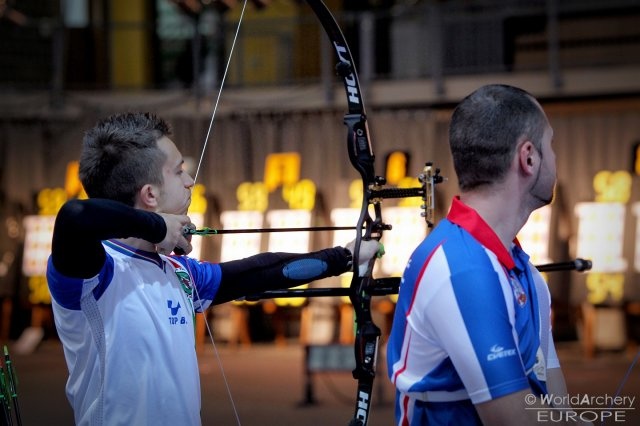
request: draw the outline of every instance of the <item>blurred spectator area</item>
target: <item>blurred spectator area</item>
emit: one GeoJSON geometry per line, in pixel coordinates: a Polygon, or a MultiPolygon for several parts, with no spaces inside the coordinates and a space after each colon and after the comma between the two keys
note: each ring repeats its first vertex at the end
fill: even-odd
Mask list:
{"type": "MultiPolygon", "coordinates": [[[[640,65],[640,3],[636,0],[444,0],[328,1],[329,5],[344,31],[357,63],[361,79],[368,81],[434,78],[440,82],[451,76],[502,72],[549,71],[560,86],[562,71],[567,69],[640,65]]],[[[75,90],[193,88],[215,86],[219,82],[236,28],[242,4],[240,0],[181,1],[163,0],[68,0],[64,1],[0,0],[0,88],[6,90],[27,89],[75,90]]],[[[322,46],[325,37],[310,9],[304,2],[295,0],[249,1],[231,66],[228,84],[238,87],[319,83],[324,71],[332,68],[333,59],[322,46]]]]}

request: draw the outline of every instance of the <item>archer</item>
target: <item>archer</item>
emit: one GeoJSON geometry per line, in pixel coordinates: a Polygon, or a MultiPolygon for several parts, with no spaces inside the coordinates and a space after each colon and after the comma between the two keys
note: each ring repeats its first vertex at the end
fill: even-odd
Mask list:
{"type": "Polygon", "coordinates": [[[77,424],[200,425],[200,387],[195,345],[195,313],[204,311],[210,306],[268,290],[292,287],[351,270],[353,257],[365,266],[380,248],[376,241],[361,241],[357,256],[353,256],[354,243],[305,254],[263,253],[245,259],[216,264],[170,253],[178,250],[188,254],[191,250],[190,237],[183,230],[192,225],[187,214],[194,180],[183,168],[183,157],[171,139],[168,123],[150,114],[129,113],[111,116],[99,122],[85,135],[80,160],[80,179],[90,199],[69,201],[61,208],[56,219],[47,274],[56,327],[64,348],[69,374],[66,390],[77,424]]]}

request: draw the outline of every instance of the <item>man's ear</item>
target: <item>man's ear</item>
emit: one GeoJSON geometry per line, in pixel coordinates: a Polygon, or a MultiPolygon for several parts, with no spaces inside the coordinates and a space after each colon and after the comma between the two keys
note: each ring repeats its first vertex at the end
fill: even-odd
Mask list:
{"type": "Polygon", "coordinates": [[[142,208],[147,209],[153,210],[157,207],[158,203],[159,188],[155,185],[151,184],[145,184],[140,190],[138,194],[139,202],[142,208]]]}
{"type": "Polygon", "coordinates": [[[529,175],[533,174],[535,169],[534,165],[538,161],[537,156],[537,151],[535,147],[532,142],[526,140],[519,145],[517,149],[518,162],[521,170],[525,174],[529,175]]]}

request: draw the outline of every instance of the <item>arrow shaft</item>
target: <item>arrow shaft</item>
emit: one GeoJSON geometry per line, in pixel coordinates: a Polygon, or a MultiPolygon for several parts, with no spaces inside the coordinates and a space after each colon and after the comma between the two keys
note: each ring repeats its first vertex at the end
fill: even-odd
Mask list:
{"type": "Polygon", "coordinates": [[[285,228],[266,228],[244,229],[215,229],[211,228],[191,229],[186,230],[185,234],[196,235],[203,235],[201,236],[210,235],[234,234],[257,233],[267,233],[290,232],[329,231],[350,230],[354,230],[357,228],[353,226],[322,226],[320,227],[309,227],[299,228],[295,227],[285,228]]]}

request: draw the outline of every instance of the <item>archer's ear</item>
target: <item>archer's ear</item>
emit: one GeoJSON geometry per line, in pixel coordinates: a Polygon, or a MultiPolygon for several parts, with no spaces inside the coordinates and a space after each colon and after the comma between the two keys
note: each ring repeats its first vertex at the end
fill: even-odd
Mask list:
{"type": "Polygon", "coordinates": [[[529,175],[533,174],[536,168],[535,164],[538,160],[537,155],[537,151],[534,146],[532,142],[528,141],[524,141],[518,146],[517,151],[517,155],[519,167],[525,174],[529,175]]]}
{"type": "Polygon", "coordinates": [[[158,204],[159,189],[156,185],[150,184],[145,184],[138,193],[138,200],[140,207],[146,210],[155,210],[158,204]]]}

